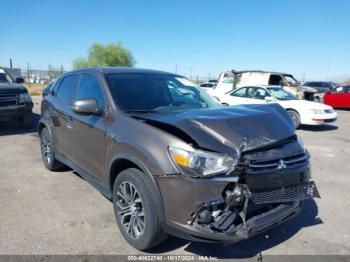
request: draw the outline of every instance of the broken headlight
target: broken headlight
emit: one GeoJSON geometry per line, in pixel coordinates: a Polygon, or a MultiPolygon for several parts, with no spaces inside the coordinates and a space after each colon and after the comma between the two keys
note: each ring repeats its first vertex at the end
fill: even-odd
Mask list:
{"type": "Polygon", "coordinates": [[[195,177],[208,177],[220,174],[227,174],[233,171],[237,164],[237,159],[223,154],[215,153],[199,150],[194,149],[191,151],[178,148],[174,147],[169,147],[169,153],[172,159],[179,168],[183,173],[188,174],[195,177]]]}

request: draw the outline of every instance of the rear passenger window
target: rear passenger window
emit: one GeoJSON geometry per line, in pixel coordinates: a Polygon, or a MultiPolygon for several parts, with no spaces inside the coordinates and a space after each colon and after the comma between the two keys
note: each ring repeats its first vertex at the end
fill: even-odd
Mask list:
{"type": "Polygon", "coordinates": [[[94,99],[96,100],[100,109],[103,109],[105,104],[101,87],[98,81],[94,76],[86,74],[85,74],[80,77],[80,78],[77,91],[75,96],[75,100],[94,99]]]}
{"type": "Polygon", "coordinates": [[[74,91],[76,79],[78,77],[75,75],[71,75],[64,77],[58,89],[57,97],[64,101],[69,102],[71,99],[73,91],[74,91]]]}

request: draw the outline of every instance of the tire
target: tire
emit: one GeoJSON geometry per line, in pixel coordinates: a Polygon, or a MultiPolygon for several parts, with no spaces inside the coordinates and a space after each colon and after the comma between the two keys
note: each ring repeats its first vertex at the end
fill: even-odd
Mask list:
{"type": "Polygon", "coordinates": [[[33,124],[33,114],[31,110],[27,110],[29,111],[25,111],[18,119],[19,123],[22,128],[28,129],[32,128],[33,124]]]}
{"type": "Polygon", "coordinates": [[[298,113],[296,111],[292,110],[287,110],[293,121],[295,128],[296,129],[298,129],[299,128],[301,123],[300,122],[300,117],[298,113]]]}
{"type": "Polygon", "coordinates": [[[146,250],[158,245],[166,240],[167,236],[163,231],[161,227],[161,221],[160,216],[161,204],[157,197],[155,188],[151,180],[141,171],[135,168],[131,168],[125,170],[118,174],[113,187],[113,204],[116,220],[119,228],[124,237],[128,242],[132,246],[139,250],[146,250]],[[130,197],[133,192],[134,197],[130,197]],[[133,227],[129,224],[132,223],[133,227]]]}
{"type": "Polygon", "coordinates": [[[47,128],[43,128],[43,129],[40,136],[41,142],[41,152],[42,160],[46,168],[51,171],[55,171],[63,168],[65,166],[55,158],[55,152],[53,151],[52,144],[52,139],[49,132],[47,128]]]}

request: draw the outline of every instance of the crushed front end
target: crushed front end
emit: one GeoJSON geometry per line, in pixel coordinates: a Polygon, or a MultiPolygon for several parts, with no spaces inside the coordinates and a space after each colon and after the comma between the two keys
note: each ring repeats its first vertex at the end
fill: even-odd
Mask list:
{"type": "Polygon", "coordinates": [[[168,232],[194,241],[217,242],[238,242],[276,226],[292,218],[300,212],[303,200],[320,196],[315,184],[311,179],[310,174],[309,153],[305,150],[297,150],[297,142],[288,140],[286,143],[256,150],[247,151],[241,154],[237,168],[228,175],[217,176],[206,179],[198,179],[183,175],[165,176],[156,178],[163,197],[168,232]]]}

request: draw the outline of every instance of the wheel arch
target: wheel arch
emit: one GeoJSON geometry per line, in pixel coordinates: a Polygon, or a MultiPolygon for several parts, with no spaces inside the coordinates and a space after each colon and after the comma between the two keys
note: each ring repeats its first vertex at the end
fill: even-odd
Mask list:
{"type": "Polygon", "coordinates": [[[38,124],[38,132],[39,136],[40,136],[43,129],[47,127],[46,126],[41,120],[38,124]]]}
{"type": "Polygon", "coordinates": [[[155,188],[158,202],[160,205],[160,220],[163,224],[165,218],[164,207],[161,195],[160,190],[157,183],[152,174],[146,166],[142,161],[128,154],[119,154],[113,158],[110,162],[108,172],[108,186],[110,191],[113,195],[113,189],[114,183],[118,175],[124,170],[131,168],[135,168],[141,171],[148,177],[155,188]]]}
{"type": "Polygon", "coordinates": [[[284,109],[288,111],[293,111],[297,113],[299,116],[300,118],[300,114],[298,110],[294,108],[289,107],[284,109]]]}

